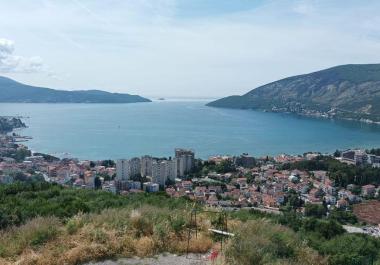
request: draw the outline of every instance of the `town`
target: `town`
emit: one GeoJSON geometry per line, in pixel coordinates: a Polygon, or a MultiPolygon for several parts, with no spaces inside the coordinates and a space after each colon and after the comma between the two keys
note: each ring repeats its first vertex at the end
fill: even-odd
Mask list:
{"type": "MultiPolygon", "coordinates": [[[[236,156],[214,156],[204,160],[196,158],[193,150],[176,148],[172,157],[158,158],[147,155],[126,159],[94,161],[65,158],[61,159],[47,154],[33,153],[24,145],[19,142],[21,137],[15,133],[0,135],[0,183],[9,184],[18,181],[46,181],[81,189],[98,189],[127,196],[132,193],[151,192],[163,192],[172,197],[184,197],[209,207],[233,211],[242,208],[248,208],[272,214],[279,214],[281,209],[291,201],[297,207],[297,211],[305,212],[315,210],[314,206],[326,209],[326,215],[338,209],[348,213],[355,211],[355,206],[380,197],[380,155],[378,149],[337,151],[333,154],[307,153],[300,155],[288,155],[284,154],[274,157],[264,157],[256,158],[247,154],[236,156]],[[348,176],[343,180],[339,174],[344,175],[343,168],[353,168],[366,168],[366,171],[360,176],[354,174],[352,182],[348,176]],[[334,163],[331,168],[343,166],[338,172],[329,171],[323,163],[334,163]]],[[[359,231],[349,227],[355,231],[380,236],[380,228],[375,225],[380,223],[378,214],[368,220],[369,211],[373,210],[373,206],[358,210],[358,214],[366,224],[375,226],[367,226],[359,231]]]]}

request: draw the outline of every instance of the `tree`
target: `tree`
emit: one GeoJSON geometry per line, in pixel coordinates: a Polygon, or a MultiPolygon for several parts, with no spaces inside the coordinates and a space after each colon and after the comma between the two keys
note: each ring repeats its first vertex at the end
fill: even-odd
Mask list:
{"type": "Polygon", "coordinates": [[[113,167],[115,166],[115,162],[112,160],[103,160],[101,164],[102,166],[107,167],[113,167]]]}
{"type": "Polygon", "coordinates": [[[321,218],[326,215],[327,210],[326,209],[323,205],[315,204],[306,204],[305,207],[305,215],[310,217],[314,217],[321,218]]]}
{"type": "Polygon", "coordinates": [[[341,155],[341,151],[337,150],[336,150],[333,155],[335,156],[333,157],[340,157],[341,155]]]}
{"type": "Polygon", "coordinates": [[[223,160],[223,161],[216,165],[215,169],[217,173],[225,173],[232,172],[236,171],[236,169],[232,161],[228,160],[223,160]]]}
{"type": "Polygon", "coordinates": [[[373,261],[379,258],[380,241],[377,239],[369,236],[356,234],[343,234],[335,237],[331,240],[323,242],[320,248],[320,252],[326,255],[329,255],[329,263],[332,265],[338,265],[342,264],[349,265],[374,264],[373,261]]]}
{"type": "Polygon", "coordinates": [[[100,180],[99,176],[96,176],[94,180],[94,183],[95,189],[100,189],[102,186],[101,180],[100,180]]]}
{"type": "Polygon", "coordinates": [[[301,207],[303,206],[303,202],[300,197],[294,190],[289,190],[286,199],[286,205],[289,205],[292,209],[296,209],[301,207]]]}

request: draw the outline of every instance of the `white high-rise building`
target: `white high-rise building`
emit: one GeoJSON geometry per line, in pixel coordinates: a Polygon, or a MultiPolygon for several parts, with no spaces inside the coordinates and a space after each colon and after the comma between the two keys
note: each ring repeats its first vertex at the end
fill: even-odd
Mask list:
{"type": "Polygon", "coordinates": [[[140,159],[138,158],[133,158],[129,160],[125,159],[120,159],[116,161],[116,179],[119,180],[128,180],[132,177],[137,175],[140,174],[141,170],[141,166],[140,159]]]}
{"type": "Polygon", "coordinates": [[[130,176],[129,169],[129,163],[127,159],[120,159],[116,161],[116,179],[119,180],[128,180],[130,176]]]}
{"type": "Polygon", "coordinates": [[[153,158],[150,156],[146,155],[146,156],[141,157],[141,176],[144,177],[148,176],[152,176],[152,166],[153,158]]]}
{"type": "Polygon", "coordinates": [[[177,176],[177,161],[175,160],[160,160],[156,161],[152,161],[152,182],[157,183],[161,186],[166,186],[167,181],[168,179],[174,181],[177,176]]]}
{"type": "Polygon", "coordinates": [[[133,177],[138,175],[141,174],[141,165],[140,158],[136,157],[129,160],[129,165],[130,177],[133,177]]]}
{"type": "Polygon", "coordinates": [[[175,150],[175,157],[177,161],[177,172],[179,177],[183,177],[184,176],[192,170],[194,166],[194,152],[190,150],[182,149],[178,148],[176,149],[175,150]]]}

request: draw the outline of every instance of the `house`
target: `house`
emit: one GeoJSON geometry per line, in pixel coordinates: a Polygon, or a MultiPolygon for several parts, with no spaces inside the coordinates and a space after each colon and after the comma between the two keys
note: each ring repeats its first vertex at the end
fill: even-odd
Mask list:
{"type": "Polygon", "coordinates": [[[336,203],[337,201],[335,196],[327,195],[324,197],[325,202],[329,205],[336,205],[336,203]]]}
{"type": "Polygon", "coordinates": [[[181,183],[182,187],[186,190],[192,190],[193,185],[191,181],[182,181],[181,183]]]}
{"type": "Polygon", "coordinates": [[[343,199],[338,200],[336,204],[336,207],[342,209],[344,209],[348,207],[349,205],[350,204],[346,201],[348,200],[346,200],[342,198],[343,199]]]}
{"type": "Polygon", "coordinates": [[[237,184],[239,185],[240,189],[246,189],[248,188],[247,179],[248,178],[237,178],[236,181],[237,184]]]}
{"type": "Polygon", "coordinates": [[[143,190],[147,192],[158,192],[159,190],[159,184],[151,182],[147,182],[143,183],[143,190]]]}
{"type": "Polygon", "coordinates": [[[372,197],[374,196],[376,191],[376,187],[373,185],[369,184],[369,185],[362,186],[362,195],[366,197],[372,197]]]}
{"type": "Polygon", "coordinates": [[[274,196],[269,195],[265,194],[262,197],[262,199],[264,206],[269,207],[277,207],[277,202],[274,196]]]}

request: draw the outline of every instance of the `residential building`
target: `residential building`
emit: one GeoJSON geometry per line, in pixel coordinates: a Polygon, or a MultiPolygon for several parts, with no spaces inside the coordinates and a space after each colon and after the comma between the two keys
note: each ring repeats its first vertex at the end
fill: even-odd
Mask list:
{"type": "Polygon", "coordinates": [[[234,157],[234,163],[236,166],[240,166],[246,168],[253,168],[255,165],[255,158],[251,156],[250,157],[247,153],[243,153],[243,154],[237,157],[234,157]]]}
{"type": "Polygon", "coordinates": [[[129,160],[125,159],[120,159],[116,161],[116,179],[119,180],[128,180],[132,177],[140,174],[141,170],[141,166],[140,159],[136,157],[129,160]]]}
{"type": "Polygon", "coordinates": [[[159,190],[159,184],[151,182],[147,182],[143,183],[143,190],[147,192],[158,192],[159,190]]]}
{"type": "Polygon", "coordinates": [[[141,176],[145,177],[148,176],[152,176],[152,166],[153,158],[150,156],[146,155],[142,157],[141,158],[141,176]]]}
{"type": "Polygon", "coordinates": [[[176,177],[177,177],[177,160],[175,159],[173,160],[163,160],[153,161],[152,164],[152,180],[153,182],[165,187],[168,180],[174,182],[176,177]]]}
{"type": "Polygon", "coordinates": [[[370,197],[374,196],[376,191],[376,187],[373,185],[369,184],[369,185],[362,186],[362,195],[366,197],[370,197]]]}
{"type": "Polygon", "coordinates": [[[177,161],[177,174],[179,177],[183,177],[184,176],[192,170],[194,166],[194,152],[190,150],[178,148],[176,149],[175,150],[175,158],[177,161]]]}

